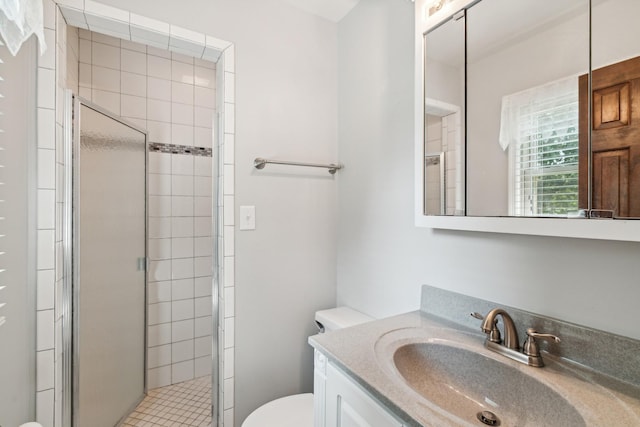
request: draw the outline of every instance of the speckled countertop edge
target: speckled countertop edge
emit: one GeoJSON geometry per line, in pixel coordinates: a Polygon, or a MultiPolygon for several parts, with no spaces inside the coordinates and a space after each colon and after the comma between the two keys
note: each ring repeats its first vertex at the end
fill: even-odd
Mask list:
{"type": "Polygon", "coordinates": [[[408,427],[441,426],[473,426],[459,418],[453,418],[443,410],[419,398],[404,385],[401,379],[397,381],[392,378],[389,371],[382,368],[375,348],[381,337],[401,331],[414,330],[416,334],[429,335],[429,331],[438,330],[438,335],[459,334],[468,335],[481,344],[484,338],[481,333],[464,328],[452,322],[419,311],[412,312],[322,334],[315,335],[309,338],[310,345],[317,349],[392,412],[408,427]]]}
{"type": "Polygon", "coordinates": [[[395,402],[399,399],[393,397],[396,388],[388,379],[386,373],[381,370],[375,355],[375,344],[380,336],[397,329],[422,327],[426,318],[422,312],[416,311],[406,314],[392,317],[326,333],[316,335],[309,337],[309,344],[322,353],[331,361],[348,373],[352,379],[360,385],[397,416],[408,426],[419,427],[423,425],[414,419],[415,414],[408,413],[405,408],[395,402]]]}

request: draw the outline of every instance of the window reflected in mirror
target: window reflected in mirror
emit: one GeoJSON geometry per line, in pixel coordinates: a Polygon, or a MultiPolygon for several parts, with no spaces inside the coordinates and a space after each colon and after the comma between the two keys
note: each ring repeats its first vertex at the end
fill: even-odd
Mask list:
{"type": "Polygon", "coordinates": [[[579,119],[578,110],[578,78],[573,76],[502,97],[499,137],[498,141],[501,148],[506,151],[508,157],[508,215],[513,216],[567,216],[570,212],[578,212],[578,165],[579,161],[578,148],[579,141],[578,134],[579,119]]]}

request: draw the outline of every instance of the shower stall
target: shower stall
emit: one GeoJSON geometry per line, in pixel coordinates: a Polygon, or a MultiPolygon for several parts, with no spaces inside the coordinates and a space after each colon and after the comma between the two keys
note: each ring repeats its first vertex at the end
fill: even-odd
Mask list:
{"type": "Polygon", "coordinates": [[[62,341],[60,382],[56,382],[56,401],[61,400],[62,427],[127,426],[143,421],[163,425],[179,416],[182,424],[194,426],[222,424],[223,407],[227,418],[232,411],[220,393],[229,381],[219,381],[223,354],[229,353],[218,335],[228,328],[221,326],[220,290],[222,206],[221,146],[219,142],[224,132],[217,95],[224,79],[217,79],[217,63],[78,28],[67,27],[67,88],[62,129],[65,142],[56,161],[64,200],[57,200],[62,256],[62,296],[58,302],[61,308],[62,341]],[[193,404],[188,409],[181,401],[185,398],[193,404]],[[162,398],[172,394],[171,403],[162,398]]]}
{"type": "Polygon", "coordinates": [[[68,365],[73,373],[73,394],[72,419],[75,426],[113,427],[125,418],[143,398],[145,393],[146,306],[147,224],[146,180],[147,146],[146,133],[95,105],[79,98],[73,98],[73,137],[71,182],[72,206],[70,213],[73,232],[67,258],[72,276],[72,335],[73,361],[68,365]]]}

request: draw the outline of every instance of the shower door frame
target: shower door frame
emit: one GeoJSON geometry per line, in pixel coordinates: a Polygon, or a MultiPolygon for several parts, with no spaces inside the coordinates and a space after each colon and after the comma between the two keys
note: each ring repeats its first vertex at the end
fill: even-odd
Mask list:
{"type": "Polygon", "coordinates": [[[71,389],[70,399],[63,401],[63,411],[71,416],[67,419],[71,427],[77,427],[79,400],[79,367],[80,363],[79,352],[79,288],[78,284],[80,279],[79,263],[73,258],[74,248],[79,248],[80,236],[79,211],[74,208],[74,203],[80,203],[80,189],[76,174],[80,169],[79,151],[80,147],[80,128],[81,124],[80,107],[83,105],[115,121],[143,134],[145,138],[144,173],[145,200],[144,219],[145,224],[144,237],[144,291],[143,308],[144,318],[143,339],[143,395],[134,403],[120,423],[134,410],[147,394],[147,353],[148,333],[147,329],[148,315],[148,297],[147,293],[148,281],[148,171],[149,145],[148,132],[134,124],[83,98],[73,94],[71,90],[65,90],[65,106],[70,114],[65,115],[68,132],[65,141],[65,164],[71,167],[65,167],[63,227],[65,284],[65,303],[70,304],[66,313],[71,313],[71,321],[66,325],[67,336],[63,336],[63,347],[70,350],[70,357],[63,360],[63,365],[71,375],[65,377],[66,386],[71,389]]]}

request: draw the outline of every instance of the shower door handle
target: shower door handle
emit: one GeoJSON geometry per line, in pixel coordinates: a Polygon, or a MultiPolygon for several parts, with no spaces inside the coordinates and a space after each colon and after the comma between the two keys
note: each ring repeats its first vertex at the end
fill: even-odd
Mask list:
{"type": "Polygon", "coordinates": [[[138,267],[137,268],[138,271],[147,271],[147,262],[148,258],[146,257],[139,257],[137,260],[138,267]]]}

